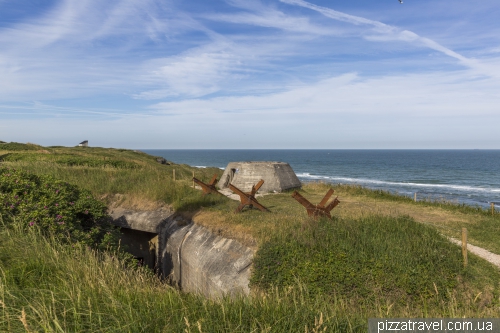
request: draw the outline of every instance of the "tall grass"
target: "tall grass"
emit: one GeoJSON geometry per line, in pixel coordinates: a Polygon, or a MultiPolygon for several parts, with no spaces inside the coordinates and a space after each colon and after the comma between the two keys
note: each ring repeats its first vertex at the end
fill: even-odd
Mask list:
{"type": "Polygon", "coordinates": [[[250,332],[303,332],[305,327],[313,328],[323,313],[323,327],[328,326],[329,331],[358,332],[365,326],[362,314],[347,316],[347,303],[330,304],[318,299],[305,299],[300,291],[288,292],[272,291],[264,297],[258,296],[247,298],[208,300],[200,296],[182,293],[166,285],[147,270],[125,268],[123,264],[111,254],[98,253],[83,247],[69,247],[61,245],[53,239],[45,239],[34,230],[24,234],[18,230],[3,230],[0,234],[0,331],[13,332],[250,332]]]}
{"type": "Polygon", "coordinates": [[[498,304],[498,283],[500,276],[496,270],[483,260],[471,255],[468,268],[464,269],[460,249],[451,243],[432,228],[405,217],[396,218],[384,216],[371,215],[360,219],[339,219],[333,220],[323,219],[300,226],[292,226],[278,234],[260,246],[254,261],[255,267],[252,279],[254,285],[263,288],[268,288],[273,285],[282,287],[295,285],[295,277],[300,277],[302,282],[306,284],[311,294],[332,295],[339,293],[353,300],[368,300],[385,299],[396,307],[422,308],[425,304],[431,308],[449,300],[450,296],[456,293],[463,299],[473,298],[480,292],[484,298],[492,302],[486,306],[493,307],[498,304]]]}
{"type": "Polygon", "coordinates": [[[473,206],[443,199],[444,198],[435,199],[428,197],[418,197],[417,201],[414,201],[414,198],[398,194],[383,190],[376,190],[367,188],[359,185],[343,184],[311,183],[309,183],[309,188],[321,189],[333,187],[338,192],[349,195],[356,196],[361,196],[373,199],[405,203],[415,205],[422,207],[439,207],[454,212],[459,212],[465,214],[470,214],[486,216],[491,216],[491,210],[480,206],[473,206]]]}
{"type": "MultiPolygon", "coordinates": [[[[365,332],[368,317],[499,317],[499,272],[486,262],[471,255],[468,268],[464,270],[461,265],[460,248],[450,244],[433,229],[416,223],[407,217],[378,216],[368,211],[359,218],[338,218],[316,221],[307,218],[305,210],[286,193],[259,198],[260,202],[271,209],[271,214],[249,209],[241,214],[231,213],[238,204],[221,196],[203,196],[191,187],[192,171],[196,170],[196,177],[206,181],[221,170],[195,169],[185,165],[161,165],[151,156],[133,151],[95,148],[39,148],[28,150],[16,145],[14,150],[0,152],[2,166],[21,169],[40,174],[48,174],[87,189],[111,203],[119,194],[128,205],[157,201],[169,204],[178,211],[198,212],[204,223],[222,232],[252,235],[260,246],[254,270],[254,293],[251,297],[211,300],[195,295],[183,293],[168,286],[147,270],[129,268],[112,253],[96,252],[81,245],[65,246],[54,238],[44,237],[34,228],[26,232],[14,227],[8,230],[0,227],[0,331],[13,332],[333,332],[365,332]],[[171,176],[175,167],[176,181],[171,176]]],[[[439,205],[431,202],[413,203],[410,199],[356,187],[337,186],[336,191],[350,195],[413,205],[439,205]]],[[[319,202],[328,187],[323,184],[308,184],[302,191],[312,202],[319,202]]]]}
{"type": "Polygon", "coordinates": [[[304,332],[306,325],[311,333],[316,325],[317,331],[326,327],[328,332],[366,332],[366,317],[421,315],[425,316],[481,316],[492,315],[486,310],[479,311],[472,301],[466,307],[456,295],[446,302],[426,309],[404,308],[393,310],[391,304],[373,300],[355,303],[349,298],[336,293],[328,302],[320,296],[311,298],[306,285],[297,283],[295,288],[278,290],[272,289],[264,296],[256,295],[250,298],[208,300],[198,296],[182,293],[164,284],[148,271],[126,269],[121,262],[110,254],[97,253],[84,247],[65,247],[50,239],[45,239],[35,232],[4,231],[0,233],[1,272],[0,291],[1,309],[0,329],[9,332],[237,332],[304,332]],[[317,325],[322,315],[323,325],[317,325]]]}
{"type": "Polygon", "coordinates": [[[498,305],[492,307],[491,291],[488,305],[482,296],[471,297],[466,293],[450,293],[448,298],[436,303],[423,299],[421,307],[399,305],[389,298],[352,299],[352,295],[339,291],[326,296],[319,294],[312,296],[308,283],[301,282],[299,277],[292,286],[268,289],[265,293],[255,293],[252,297],[229,299],[209,300],[197,295],[183,293],[168,286],[147,270],[127,268],[114,254],[100,253],[81,246],[64,246],[54,238],[44,238],[35,229],[27,232],[15,228],[0,230],[0,331],[13,332],[237,332],[324,332],[365,332],[368,317],[490,317],[498,315],[498,305]]]}
{"type": "MultiPolygon", "coordinates": [[[[51,175],[59,179],[92,191],[94,195],[101,198],[109,204],[118,199],[114,196],[118,194],[122,205],[129,205],[139,209],[143,206],[150,206],[153,202],[170,204],[177,208],[186,208],[195,209],[200,206],[213,204],[213,200],[209,198],[201,199],[193,196],[192,181],[193,171],[198,179],[208,181],[215,173],[219,175],[223,172],[216,168],[195,168],[185,165],[172,164],[166,165],[157,163],[155,157],[139,152],[131,150],[76,147],[72,148],[46,148],[42,150],[17,150],[0,152],[0,162],[5,167],[22,169],[37,174],[51,175]],[[175,182],[172,176],[175,168],[175,182]]],[[[24,145],[31,148],[31,145],[24,145]]]]}

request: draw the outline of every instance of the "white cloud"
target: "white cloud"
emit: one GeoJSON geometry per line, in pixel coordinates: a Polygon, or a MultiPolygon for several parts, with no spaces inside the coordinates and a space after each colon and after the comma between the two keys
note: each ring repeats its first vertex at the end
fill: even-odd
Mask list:
{"type": "Polygon", "coordinates": [[[443,53],[460,61],[463,65],[474,68],[478,68],[476,61],[467,58],[451,50],[428,38],[422,37],[411,31],[405,30],[385,24],[381,22],[347,14],[329,8],[318,6],[302,0],[280,0],[280,1],[291,5],[295,5],[311,9],[320,13],[327,17],[340,21],[350,23],[356,25],[367,25],[373,27],[373,31],[379,35],[366,34],[366,39],[374,41],[388,41],[393,40],[417,43],[421,45],[443,53]]]}
{"type": "Polygon", "coordinates": [[[303,16],[295,16],[288,14],[286,14],[273,8],[260,6],[256,8],[251,7],[252,12],[244,12],[225,14],[220,13],[216,14],[209,14],[203,15],[204,18],[216,21],[220,21],[238,24],[245,24],[271,28],[275,28],[288,31],[298,32],[316,35],[331,35],[335,34],[335,30],[327,27],[324,27],[311,23],[310,18],[303,16]]]}
{"type": "MultiPolygon", "coordinates": [[[[425,131],[430,123],[455,123],[455,130],[467,127],[471,119],[489,118],[487,129],[476,135],[490,133],[493,120],[498,119],[500,63],[496,30],[489,30],[476,39],[492,41],[487,44],[463,42],[452,33],[448,35],[441,28],[450,22],[463,26],[457,32],[474,28],[468,39],[474,38],[482,26],[477,22],[464,22],[455,7],[447,20],[421,25],[425,13],[419,13],[419,23],[407,24],[406,19],[394,18],[372,5],[357,16],[298,0],[265,1],[245,0],[215,1],[202,10],[195,3],[153,0],[138,1],[134,0],[61,0],[45,12],[33,13],[28,20],[0,26],[0,115],[3,135],[16,136],[21,126],[34,135],[49,137],[56,141],[61,137],[84,136],[81,125],[92,127],[94,137],[104,142],[110,136],[118,141],[131,139],[154,142],[191,142],[191,147],[196,147],[200,137],[191,138],[184,132],[191,130],[202,131],[206,124],[211,124],[212,147],[224,142],[225,136],[238,136],[258,128],[260,146],[266,146],[266,140],[286,147],[281,138],[300,132],[323,143],[322,132],[335,132],[336,138],[356,141],[363,132],[380,135],[393,131],[399,133],[425,131]],[[46,128],[37,132],[36,127],[43,123],[46,128]]],[[[458,134],[445,131],[438,138],[458,134]]],[[[31,137],[23,141],[43,142],[31,137]]]]}
{"type": "Polygon", "coordinates": [[[196,97],[201,96],[215,92],[219,90],[219,82],[225,78],[230,71],[234,70],[237,64],[238,60],[235,55],[224,50],[209,50],[213,48],[211,44],[210,47],[193,50],[181,55],[163,59],[156,59],[149,62],[145,65],[149,74],[145,74],[145,80],[155,82],[157,86],[164,88],[143,92],[137,95],[136,98],[147,99],[157,99],[172,96],[181,96],[196,97]]]}
{"type": "Polygon", "coordinates": [[[413,74],[374,78],[363,78],[352,73],[293,88],[283,92],[258,96],[219,97],[207,99],[194,99],[175,102],[158,103],[153,108],[167,114],[172,112],[186,114],[202,113],[214,116],[226,113],[239,113],[251,117],[257,115],[272,115],[278,117],[285,115],[298,114],[322,117],[322,115],[345,114],[367,115],[372,114],[400,116],[414,114],[420,117],[435,117],[465,115],[492,115],[497,113],[497,107],[500,103],[500,97],[496,92],[497,79],[488,78],[476,79],[473,72],[465,73],[455,73],[413,74]]]}

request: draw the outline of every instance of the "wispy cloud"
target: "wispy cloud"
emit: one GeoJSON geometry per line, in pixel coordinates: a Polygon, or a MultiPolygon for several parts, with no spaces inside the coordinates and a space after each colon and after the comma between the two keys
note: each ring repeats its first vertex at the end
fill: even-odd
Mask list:
{"type": "Polygon", "coordinates": [[[293,5],[304,7],[318,12],[327,17],[340,21],[356,25],[366,25],[372,27],[374,32],[380,35],[371,36],[369,35],[365,36],[368,40],[379,41],[386,41],[393,40],[416,43],[421,45],[443,53],[458,60],[463,64],[469,67],[476,67],[476,61],[467,58],[451,50],[428,38],[422,37],[415,33],[407,30],[403,30],[399,28],[385,24],[381,22],[347,14],[328,8],[320,6],[301,0],[280,0],[281,2],[293,5]]]}
{"type": "Polygon", "coordinates": [[[174,96],[193,97],[197,97],[209,94],[220,90],[219,83],[227,76],[229,72],[233,73],[237,70],[238,60],[238,56],[231,51],[231,46],[216,42],[207,44],[207,46],[190,50],[182,54],[167,58],[155,59],[147,62],[144,66],[147,72],[143,76],[144,80],[148,81],[161,88],[142,92],[134,97],[142,99],[157,99],[174,96]]]}
{"type": "MultiPolygon", "coordinates": [[[[380,137],[392,131],[395,123],[409,131],[414,124],[427,124],[447,117],[456,122],[458,128],[466,127],[471,120],[484,116],[495,120],[499,103],[500,53],[497,46],[500,27],[490,10],[496,6],[489,0],[480,4],[462,3],[448,10],[441,4],[429,1],[412,2],[412,11],[396,2],[388,11],[379,4],[366,3],[362,9],[352,2],[337,3],[335,10],[302,0],[196,0],[186,2],[169,0],[52,0],[39,7],[27,5],[28,0],[21,0],[33,11],[12,21],[2,10],[8,5],[0,3],[0,114],[2,135],[15,135],[17,126],[29,124],[34,130],[43,120],[48,129],[43,136],[50,137],[57,125],[70,127],[65,135],[84,135],[75,119],[81,120],[105,141],[111,127],[115,137],[125,139],[115,128],[125,129],[141,138],[159,141],[178,137],[196,147],[196,140],[183,135],[186,130],[196,128],[195,123],[210,124],[235,136],[257,127],[262,129],[261,145],[277,136],[285,137],[300,131],[322,143],[320,131],[308,129],[319,127],[327,133],[330,126],[343,125],[334,132],[356,141],[347,130],[374,133],[373,122],[380,126],[380,137]],[[475,19],[488,14],[488,23],[475,19]],[[165,122],[174,128],[165,133],[165,122]],[[463,16],[472,10],[477,11],[470,17],[463,16]],[[424,21],[430,14],[433,22],[424,21]]],[[[214,130],[210,135],[214,143],[224,143],[225,136],[214,130]]]]}
{"type": "Polygon", "coordinates": [[[309,17],[302,15],[292,15],[279,10],[271,6],[266,6],[261,3],[256,1],[252,2],[246,1],[228,1],[229,4],[241,10],[240,12],[224,13],[211,13],[202,15],[203,18],[212,20],[232,23],[240,25],[252,25],[261,27],[272,28],[288,31],[317,35],[334,35],[336,30],[312,23],[309,17]]]}
{"type": "Polygon", "coordinates": [[[183,114],[200,113],[215,115],[229,112],[263,116],[300,114],[312,117],[320,117],[346,114],[367,115],[371,114],[388,115],[399,117],[411,114],[421,117],[479,115],[493,115],[497,113],[497,104],[500,103],[500,98],[496,92],[497,79],[474,79],[474,73],[457,73],[413,74],[372,78],[363,78],[353,73],[322,80],[316,83],[299,86],[283,92],[259,96],[245,96],[219,97],[208,99],[195,99],[183,101],[158,103],[153,108],[166,113],[179,112],[183,114]]]}

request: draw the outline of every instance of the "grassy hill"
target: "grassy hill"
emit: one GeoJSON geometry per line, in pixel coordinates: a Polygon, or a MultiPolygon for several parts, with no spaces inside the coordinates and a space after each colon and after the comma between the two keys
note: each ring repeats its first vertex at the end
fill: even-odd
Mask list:
{"type": "Polygon", "coordinates": [[[153,209],[166,205],[176,208],[191,204],[196,205],[200,198],[191,196],[196,192],[191,188],[193,171],[197,178],[205,180],[210,179],[214,173],[222,174],[221,170],[217,168],[200,169],[173,163],[161,164],[156,161],[157,157],[151,156],[139,151],[123,149],[83,147],[43,147],[31,144],[7,143],[0,145],[0,163],[4,166],[29,171],[36,174],[50,175],[62,180],[89,190],[97,197],[110,205],[118,205],[130,208],[143,209],[153,209]],[[176,180],[172,180],[174,169],[176,180]]]}
{"type": "MultiPolygon", "coordinates": [[[[169,206],[219,234],[237,239],[257,250],[252,277],[253,297],[229,300],[209,301],[195,295],[188,295],[169,287],[146,270],[128,267],[112,253],[97,253],[80,245],[68,246],[15,224],[10,228],[1,228],[0,240],[0,330],[19,332],[32,331],[61,332],[366,332],[367,317],[496,317],[500,315],[500,275],[497,268],[473,255],[469,254],[469,266],[463,267],[460,248],[450,243],[445,236],[457,237],[464,226],[469,229],[472,242],[499,253],[500,218],[482,209],[443,202],[416,201],[379,191],[373,191],[358,187],[339,185],[334,186],[341,203],[333,212],[333,219],[310,220],[303,208],[287,193],[265,196],[259,199],[272,213],[249,210],[234,215],[237,203],[221,196],[202,196],[200,191],[192,189],[191,174],[208,181],[214,173],[221,174],[219,169],[199,169],[173,163],[167,165],[158,163],[155,157],[139,152],[124,149],[45,147],[30,144],[0,143],[0,168],[15,168],[41,175],[48,175],[90,191],[108,205],[140,209],[152,209],[169,206]]],[[[312,202],[319,202],[330,185],[309,183],[300,192],[312,202]]]]}

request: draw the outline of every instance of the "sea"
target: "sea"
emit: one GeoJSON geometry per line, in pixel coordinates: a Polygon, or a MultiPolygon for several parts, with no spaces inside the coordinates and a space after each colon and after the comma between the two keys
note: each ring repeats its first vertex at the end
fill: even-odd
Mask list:
{"type": "Polygon", "coordinates": [[[500,208],[500,150],[330,150],[256,149],[248,150],[230,149],[202,150],[188,149],[140,149],[148,154],[159,156],[178,164],[186,164],[200,168],[213,167],[224,169],[229,162],[244,161],[278,161],[288,163],[302,182],[319,181],[335,184],[354,184],[373,189],[383,190],[413,198],[416,192],[419,199],[442,200],[487,208],[494,202],[496,209],[500,208]]]}

